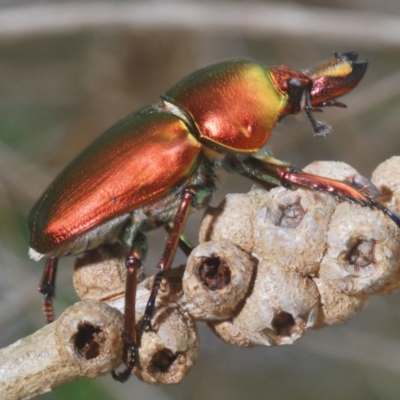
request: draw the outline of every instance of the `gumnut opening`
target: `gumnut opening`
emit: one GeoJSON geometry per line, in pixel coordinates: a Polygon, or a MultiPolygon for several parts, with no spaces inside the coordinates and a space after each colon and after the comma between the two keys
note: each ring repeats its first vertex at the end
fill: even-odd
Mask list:
{"type": "Polygon", "coordinates": [[[303,275],[313,275],[317,274],[320,261],[324,253],[326,245],[326,230],[335,206],[335,201],[327,195],[300,189],[293,191],[280,187],[269,191],[268,202],[261,207],[254,210],[253,223],[254,247],[252,252],[265,262],[276,265],[286,270],[291,270],[303,275]]]}
{"type": "Polygon", "coordinates": [[[260,260],[254,285],[251,293],[246,299],[244,304],[239,313],[228,321],[214,322],[208,323],[212,328],[223,340],[238,346],[271,345],[277,345],[290,344],[302,336],[307,329],[314,326],[317,320],[319,308],[319,297],[317,289],[313,281],[309,278],[290,271],[284,270],[272,264],[267,264],[260,260]]]}
{"type": "Polygon", "coordinates": [[[211,241],[199,245],[192,252],[188,259],[187,264],[183,278],[183,290],[187,300],[187,309],[192,317],[203,320],[207,320],[226,319],[232,317],[248,292],[253,276],[254,266],[255,260],[251,258],[248,254],[232,244],[225,242],[217,242],[211,241]]]}
{"type": "Polygon", "coordinates": [[[77,368],[81,376],[96,376],[110,371],[117,366],[120,362],[122,354],[122,335],[123,317],[120,312],[104,303],[93,301],[82,301],[68,308],[59,318],[56,322],[55,334],[59,349],[63,353],[62,357],[77,368]]]}
{"type": "Polygon", "coordinates": [[[152,320],[153,331],[147,331],[143,332],[140,343],[138,365],[134,370],[134,374],[143,381],[153,384],[177,384],[184,378],[194,364],[197,359],[198,353],[198,336],[196,327],[194,322],[191,318],[176,307],[164,307],[158,309],[152,320]]]}
{"type": "Polygon", "coordinates": [[[328,240],[327,250],[320,267],[320,278],[328,283],[338,291],[351,295],[355,295],[363,293],[372,294],[390,293],[400,287],[400,236],[398,228],[387,216],[380,212],[346,203],[341,203],[336,209],[332,217],[327,236],[328,240]]]}

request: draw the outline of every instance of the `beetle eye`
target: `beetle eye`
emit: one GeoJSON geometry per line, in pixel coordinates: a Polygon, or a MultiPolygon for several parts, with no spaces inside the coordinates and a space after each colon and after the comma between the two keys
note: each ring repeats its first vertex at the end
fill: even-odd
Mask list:
{"type": "MultiPolygon", "coordinates": [[[[303,83],[297,78],[292,78],[287,80],[287,86],[288,84],[287,93],[289,97],[289,102],[299,105],[303,96],[304,88],[304,83],[303,83]]],[[[296,109],[298,112],[297,108],[296,109]]]]}
{"type": "Polygon", "coordinates": [[[288,86],[292,88],[298,88],[302,87],[302,85],[301,81],[297,78],[292,78],[288,80],[288,86]]]}

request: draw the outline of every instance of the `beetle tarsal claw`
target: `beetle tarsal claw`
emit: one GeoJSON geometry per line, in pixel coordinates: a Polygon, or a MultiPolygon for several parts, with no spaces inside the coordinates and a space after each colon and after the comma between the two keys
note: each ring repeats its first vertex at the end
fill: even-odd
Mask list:
{"type": "Polygon", "coordinates": [[[367,178],[362,175],[358,174],[353,175],[355,176],[350,177],[350,181],[352,186],[353,186],[359,191],[367,197],[371,197],[377,199],[381,197],[381,194],[378,188],[367,178]]]}
{"type": "Polygon", "coordinates": [[[116,372],[114,369],[111,373],[113,379],[119,382],[123,383],[127,381],[131,375],[132,373],[131,369],[127,368],[123,371],[119,372],[116,372]]]}
{"type": "Polygon", "coordinates": [[[138,355],[138,349],[136,344],[130,342],[124,343],[123,351],[124,357],[123,355],[124,362],[127,368],[120,372],[112,371],[112,375],[113,379],[118,381],[122,383],[126,381],[131,375],[132,371],[136,364],[138,355]]]}
{"type": "Polygon", "coordinates": [[[149,315],[145,314],[145,315],[143,318],[143,320],[141,326],[141,331],[144,332],[152,332],[153,330],[152,324],[151,321],[152,317],[149,315]]]}
{"type": "Polygon", "coordinates": [[[324,122],[316,120],[316,129],[314,132],[315,136],[325,136],[331,133],[332,131],[332,127],[328,124],[324,122]]]}
{"type": "Polygon", "coordinates": [[[306,106],[305,111],[305,112],[312,125],[315,137],[316,136],[325,136],[331,133],[332,129],[332,127],[328,124],[322,121],[316,120],[312,113],[312,109],[306,106]]]}

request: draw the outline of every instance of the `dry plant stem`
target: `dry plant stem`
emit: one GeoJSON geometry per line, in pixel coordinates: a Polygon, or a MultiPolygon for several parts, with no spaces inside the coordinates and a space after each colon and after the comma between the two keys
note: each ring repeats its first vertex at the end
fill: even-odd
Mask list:
{"type": "Polygon", "coordinates": [[[5,348],[0,351],[0,398],[10,400],[32,398],[52,390],[63,383],[85,377],[94,377],[108,373],[120,363],[122,348],[121,338],[123,317],[118,311],[103,303],[91,301],[83,301],[76,304],[66,310],[57,321],[45,326],[35,333],[5,348]]]}

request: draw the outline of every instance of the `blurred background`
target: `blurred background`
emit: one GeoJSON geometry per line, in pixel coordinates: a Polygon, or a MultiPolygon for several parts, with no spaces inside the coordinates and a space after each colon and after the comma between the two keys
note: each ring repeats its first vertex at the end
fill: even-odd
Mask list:
{"type": "MultiPolygon", "coordinates": [[[[335,127],[329,137],[314,137],[305,116],[288,117],[279,124],[269,142],[275,156],[302,168],[314,160],[335,160],[347,162],[368,177],[380,162],[400,153],[400,3],[396,0],[326,0],[323,5],[317,0],[287,2],[217,1],[80,1],[0,0],[0,348],[8,345],[42,327],[45,322],[37,288],[43,265],[32,261],[27,257],[28,239],[26,218],[32,205],[64,165],[106,128],[126,114],[144,105],[157,101],[158,96],[191,71],[222,59],[237,56],[251,57],[269,65],[286,64],[299,68],[310,66],[330,57],[333,51],[358,51],[361,60],[370,60],[369,70],[358,88],[343,99],[349,109],[327,109],[322,118],[335,127]]],[[[183,382],[177,386],[163,387],[150,386],[133,378],[123,385],[113,381],[109,376],[70,383],[43,397],[47,399],[85,399],[89,397],[104,399],[248,399],[400,399],[400,326],[399,293],[386,297],[373,297],[366,309],[346,325],[309,333],[290,347],[242,349],[227,345],[212,335],[205,326],[199,326],[201,341],[198,362],[183,382]]],[[[77,300],[72,284],[73,258],[64,258],[60,266],[55,307],[57,315],[77,300]]],[[[252,184],[239,178],[220,174],[221,188],[213,199],[214,206],[228,192],[247,192],[252,184]]],[[[164,245],[165,233],[161,231],[150,235],[151,252],[146,262],[147,270],[151,274],[164,245]]],[[[185,233],[195,242],[202,211],[190,218],[185,233]]],[[[178,253],[176,264],[185,260],[178,253]]]]}

